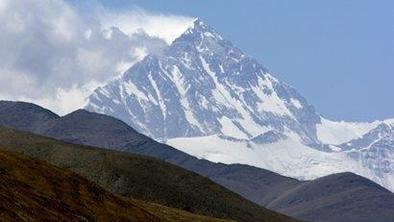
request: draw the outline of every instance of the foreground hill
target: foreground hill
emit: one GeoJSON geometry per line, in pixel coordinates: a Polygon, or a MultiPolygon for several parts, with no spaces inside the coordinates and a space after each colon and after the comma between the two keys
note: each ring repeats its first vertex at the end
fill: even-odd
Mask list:
{"type": "Polygon", "coordinates": [[[343,180],[338,180],[334,177],[325,177],[325,183],[319,183],[320,179],[305,182],[282,176],[273,172],[255,167],[238,164],[228,164],[215,163],[204,160],[198,159],[164,144],[159,143],[137,132],[126,124],[112,117],[95,113],[79,110],[63,117],[58,116],[44,109],[33,104],[18,102],[4,102],[0,103],[0,125],[23,130],[21,122],[27,116],[31,116],[32,121],[45,115],[47,119],[30,131],[40,134],[71,142],[88,145],[103,147],[110,149],[119,150],[151,156],[174,164],[208,177],[212,180],[254,202],[269,208],[303,220],[336,222],[342,215],[349,222],[358,222],[360,217],[371,218],[382,218],[388,220],[394,217],[393,194],[374,183],[362,178],[375,186],[368,186],[369,196],[363,202],[358,198],[364,198],[363,192],[357,193],[353,186],[347,186],[347,181],[351,181],[355,174],[343,174],[343,180]],[[313,203],[314,207],[303,203],[305,198],[303,192],[292,192],[308,184],[314,184],[315,190],[319,195],[311,193],[308,203],[313,203]],[[342,189],[334,195],[327,191],[326,183],[333,184],[342,189]],[[291,193],[292,202],[285,204],[287,193],[291,193]],[[347,212],[359,213],[353,217],[345,217],[347,212]],[[330,203],[326,205],[322,199],[330,199],[330,203]],[[360,208],[370,210],[361,212],[356,210],[360,208]],[[2,113],[2,107],[8,107],[7,111],[2,113]],[[358,195],[346,195],[353,192],[358,195]],[[293,210],[291,206],[295,206],[298,210],[293,210]],[[345,199],[347,204],[342,204],[345,199]],[[320,207],[324,207],[323,213],[320,207]],[[368,215],[363,214],[368,211],[368,215]]]}
{"type": "Polygon", "coordinates": [[[248,199],[261,205],[265,205],[273,198],[277,196],[283,191],[300,184],[300,181],[279,175],[270,171],[240,164],[226,165],[196,158],[167,145],[155,141],[148,137],[141,134],[123,122],[110,116],[95,113],[84,110],[78,110],[62,117],[60,117],[48,110],[33,104],[21,102],[0,101],[0,125],[18,130],[26,131],[77,144],[101,147],[114,150],[123,151],[150,156],[179,166],[207,177],[241,195],[248,199]],[[33,127],[28,123],[37,122],[33,127]],[[34,120],[41,119],[41,122],[34,120]]]}
{"type": "Polygon", "coordinates": [[[44,160],[55,165],[78,173],[101,186],[107,190],[119,195],[141,199],[203,215],[240,221],[296,221],[266,209],[244,199],[240,196],[214,183],[208,179],[199,175],[162,161],[147,157],[83,146],[66,143],[26,133],[20,133],[12,130],[1,128],[0,133],[0,147],[25,154],[32,157],[44,160]]]}
{"type": "Polygon", "coordinates": [[[123,198],[114,195],[93,183],[75,173],[48,164],[43,161],[32,159],[16,153],[0,150],[0,221],[35,221],[39,222],[44,221],[131,221],[139,222],[182,221],[223,221],[221,220],[195,215],[182,211],[165,207],[155,204],[123,198]]]}

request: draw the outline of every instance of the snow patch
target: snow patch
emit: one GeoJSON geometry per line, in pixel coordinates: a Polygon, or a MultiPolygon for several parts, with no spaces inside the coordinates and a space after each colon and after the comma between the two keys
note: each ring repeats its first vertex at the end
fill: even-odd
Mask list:
{"type": "Polygon", "coordinates": [[[149,99],[146,95],[145,93],[138,89],[138,88],[133,82],[129,81],[125,82],[122,85],[123,90],[125,91],[128,96],[133,95],[140,101],[141,100],[149,101],[149,99]]]}
{"type": "Polygon", "coordinates": [[[247,139],[248,137],[243,131],[239,129],[237,125],[233,124],[235,123],[227,117],[225,116],[224,116],[218,120],[222,126],[222,128],[221,130],[223,134],[223,135],[232,137],[240,139],[247,139]]]}
{"type": "Polygon", "coordinates": [[[394,190],[393,176],[385,175],[388,177],[378,177],[368,169],[362,166],[362,163],[351,158],[342,152],[322,152],[302,144],[297,141],[298,139],[291,136],[287,139],[268,144],[256,144],[252,142],[234,141],[227,140],[214,135],[212,136],[184,138],[177,138],[168,140],[167,144],[196,157],[214,162],[218,162],[228,164],[233,164],[237,163],[250,165],[276,172],[282,175],[304,180],[309,180],[339,172],[352,172],[370,179],[384,186],[394,190]]]}
{"type": "Polygon", "coordinates": [[[253,92],[256,94],[260,101],[258,104],[258,110],[260,113],[265,112],[270,112],[277,115],[282,116],[289,116],[294,118],[292,114],[288,109],[284,103],[284,101],[280,99],[276,92],[273,88],[272,84],[269,79],[265,79],[259,78],[258,81],[258,86],[256,87],[252,87],[253,92]],[[268,94],[263,91],[264,86],[265,87],[272,93],[268,94]]]}
{"type": "Polygon", "coordinates": [[[300,101],[296,99],[292,98],[291,97],[291,102],[295,108],[300,109],[304,108],[303,107],[300,101]]]}
{"type": "Polygon", "coordinates": [[[371,123],[357,123],[347,122],[343,121],[339,122],[332,121],[321,117],[321,124],[317,124],[317,136],[320,141],[327,144],[337,145],[359,138],[371,130],[377,127],[380,123],[380,121],[376,121],[371,123]]]}

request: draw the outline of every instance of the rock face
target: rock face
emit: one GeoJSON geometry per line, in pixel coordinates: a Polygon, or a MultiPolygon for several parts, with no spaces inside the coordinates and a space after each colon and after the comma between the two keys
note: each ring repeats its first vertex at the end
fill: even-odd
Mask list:
{"type": "Polygon", "coordinates": [[[366,177],[394,191],[394,148],[392,140],[387,136],[376,141],[379,131],[384,130],[386,134],[394,135],[392,130],[374,128],[383,128],[387,121],[377,121],[373,123],[351,123],[330,121],[320,116],[310,104],[292,87],[276,78],[256,60],[244,53],[222,37],[217,31],[197,19],[192,26],[159,55],[148,55],[141,61],[134,65],[119,78],[96,90],[89,98],[85,108],[90,111],[106,114],[121,119],[139,132],[171,145],[189,154],[215,162],[247,164],[271,170],[287,176],[303,179],[312,179],[334,173],[350,171],[366,177]]]}

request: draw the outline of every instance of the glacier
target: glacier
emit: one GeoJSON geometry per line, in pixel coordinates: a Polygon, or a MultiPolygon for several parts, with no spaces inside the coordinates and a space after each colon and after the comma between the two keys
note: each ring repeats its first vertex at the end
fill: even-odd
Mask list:
{"type": "Polygon", "coordinates": [[[189,29],[171,43],[162,53],[155,55],[148,55],[128,69],[122,76],[95,90],[89,98],[85,109],[113,116],[122,120],[140,132],[192,155],[215,162],[248,164],[277,172],[284,175],[306,180],[340,172],[353,172],[366,177],[394,191],[394,143],[392,139],[394,134],[391,120],[364,123],[338,122],[329,120],[323,117],[291,86],[277,78],[257,60],[247,55],[210,26],[198,19],[192,23],[189,29]]]}

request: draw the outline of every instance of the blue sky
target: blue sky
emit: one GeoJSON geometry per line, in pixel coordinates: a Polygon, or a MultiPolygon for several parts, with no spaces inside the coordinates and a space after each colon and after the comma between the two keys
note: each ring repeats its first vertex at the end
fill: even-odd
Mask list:
{"type": "Polygon", "coordinates": [[[394,117],[394,105],[392,98],[394,91],[394,1],[333,0],[329,1],[255,0],[246,1],[236,0],[229,1],[175,0],[166,1],[148,0],[135,1],[125,0],[100,0],[103,5],[118,10],[125,10],[137,7],[154,12],[176,14],[199,17],[207,23],[214,27],[228,39],[244,51],[257,58],[279,78],[286,81],[298,89],[316,108],[322,114],[333,119],[358,120],[370,120],[394,117]]]}

